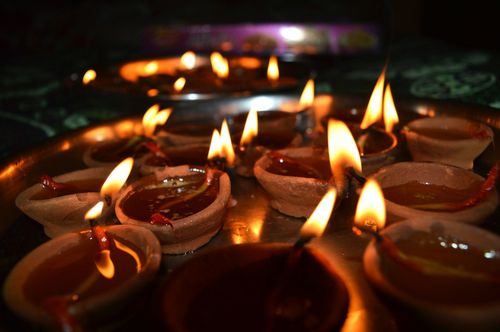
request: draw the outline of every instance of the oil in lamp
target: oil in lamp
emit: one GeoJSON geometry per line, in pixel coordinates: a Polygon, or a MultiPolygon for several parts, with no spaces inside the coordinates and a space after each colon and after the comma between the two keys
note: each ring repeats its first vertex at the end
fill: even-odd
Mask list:
{"type": "Polygon", "coordinates": [[[101,199],[106,199],[106,212],[108,207],[113,205],[118,192],[127,179],[132,168],[133,158],[126,158],[113,169],[107,167],[91,168],[72,172],[57,176],[53,178],[44,174],[40,179],[40,183],[34,185],[19,194],[15,202],[17,207],[32,219],[43,225],[45,234],[51,238],[67,232],[81,230],[87,226],[82,222],[85,211],[101,199]]]}
{"type": "Polygon", "coordinates": [[[333,267],[329,265],[321,253],[307,244],[311,239],[321,236],[331,215],[335,200],[335,190],[331,189],[324,197],[303,227],[298,241],[293,245],[282,243],[248,243],[214,249],[200,254],[178,268],[168,280],[165,289],[162,304],[162,310],[165,323],[169,331],[203,331],[216,329],[220,331],[232,331],[236,328],[242,331],[328,331],[338,329],[342,326],[347,312],[348,294],[344,284],[333,267]]]}
{"type": "Polygon", "coordinates": [[[368,233],[374,235],[364,254],[363,263],[366,276],[373,285],[409,308],[416,321],[432,322],[432,326],[450,330],[491,330],[500,323],[499,317],[500,307],[499,297],[500,293],[499,275],[500,261],[498,254],[500,247],[500,237],[475,227],[450,221],[428,218],[409,219],[392,225],[380,232],[385,222],[385,213],[384,198],[380,187],[375,180],[369,179],[362,191],[356,212],[354,229],[357,234],[368,233]]]}

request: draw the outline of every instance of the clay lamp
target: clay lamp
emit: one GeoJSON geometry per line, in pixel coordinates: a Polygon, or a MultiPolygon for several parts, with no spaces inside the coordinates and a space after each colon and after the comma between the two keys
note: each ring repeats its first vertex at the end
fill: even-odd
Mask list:
{"type": "Polygon", "coordinates": [[[254,172],[258,181],[271,197],[270,205],[282,213],[295,217],[306,217],[311,213],[330,186],[335,185],[341,197],[345,196],[350,189],[350,180],[353,174],[361,173],[361,160],[354,140],[347,126],[342,121],[330,120],[328,128],[328,153],[311,147],[287,149],[276,151],[270,151],[257,161],[254,168],[254,172]]]}
{"type": "MultiPolygon", "coordinates": [[[[361,122],[356,119],[350,118],[346,118],[341,114],[333,115],[337,118],[345,120],[352,132],[361,155],[363,167],[363,173],[367,175],[372,173],[381,167],[392,163],[396,160],[397,154],[398,139],[392,132],[394,128],[399,122],[399,120],[389,83],[385,84],[385,68],[379,77],[368,103],[366,110],[361,122]]],[[[318,144],[323,145],[325,140],[320,137],[318,144]]],[[[330,116],[326,116],[322,122],[325,123],[330,116]]]]}
{"type": "Polygon", "coordinates": [[[213,129],[211,144],[190,144],[182,146],[162,147],[153,142],[147,142],[143,144],[150,152],[142,157],[136,162],[139,164],[141,174],[146,175],[159,171],[167,167],[183,165],[196,165],[201,166],[207,163],[207,156],[210,163],[219,165],[213,167],[222,169],[233,166],[235,157],[228,125],[224,118],[220,131],[213,129]]]}
{"type": "Polygon", "coordinates": [[[95,221],[99,216],[105,204],[102,200],[86,213],[86,220],[92,225],[89,230],[68,233],[51,240],[39,246],[21,260],[12,270],[8,276],[3,287],[4,299],[9,308],[19,316],[49,330],[78,331],[104,325],[120,317],[116,315],[134,298],[138,296],[146,284],[151,281],[158,269],[161,258],[160,246],[155,236],[144,228],[122,225],[108,226],[104,227],[95,225],[95,221]]]}
{"type": "Polygon", "coordinates": [[[493,131],[486,125],[466,119],[453,117],[434,117],[415,120],[407,124],[401,132],[406,138],[408,148],[414,161],[430,161],[438,163],[447,164],[468,169],[472,169],[474,160],[482,153],[493,140],[493,131]]]}
{"type": "Polygon", "coordinates": [[[113,205],[118,192],[127,179],[133,164],[133,158],[127,158],[112,170],[106,167],[92,168],[71,172],[52,178],[47,175],[40,176],[40,182],[21,192],[17,197],[15,203],[17,207],[32,219],[40,223],[44,228],[45,234],[51,238],[67,232],[85,229],[86,224],[82,222],[85,212],[92,206],[101,199],[105,199],[108,207],[113,205]]]}
{"type": "Polygon", "coordinates": [[[217,169],[185,166],[167,167],[133,183],[122,192],[115,206],[115,213],[121,223],[139,226],[149,229],[157,236],[162,245],[162,253],[179,254],[195,250],[209,241],[221,229],[223,222],[223,218],[230,195],[231,190],[229,176],[217,169]]]}
{"type": "Polygon", "coordinates": [[[170,116],[172,109],[168,109],[160,110],[159,104],[155,104],[146,111],[142,119],[142,126],[137,129],[136,135],[129,137],[102,141],[89,147],[85,152],[83,156],[83,160],[86,165],[90,167],[108,166],[112,166],[127,157],[139,157],[148,151],[143,146],[143,142],[153,141],[157,138],[154,136],[155,130],[157,125],[164,125],[170,116]]]}
{"type": "Polygon", "coordinates": [[[392,221],[396,220],[417,218],[424,219],[446,220],[467,223],[480,223],[496,210],[498,203],[498,193],[495,186],[498,175],[498,165],[493,166],[486,179],[470,171],[458,167],[439,164],[419,162],[403,162],[387,166],[372,175],[381,185],[385,195],[387,208],[392,221]]]}
{"type": "Polygon", "coordinates": [[[392,225],[379,233],[384,223],[384,200],[379,187],[374,183],[368,182],[361,195],[355,219],[356,234],[367,233],[372,234],[374,238],[369,244],[364,254],[363,263],[366,276],[375,287],[402,303],[416,320],[425,321],[434,328],[438,327],[444,330],[494,330],[500,325],[500,256],[500,238],[496,235],[475,227],[450,221],[434,219],[410,219],[392,225]]]}
{"type": "Polygon", "coordinates": [[[331,331],[339,329],[343,324],[346,316],[349,298],[344,283],[318,250],[306,244],[313,238],[320,236],[329,219],[335,201],[335,190],[331,189],[326,195],[302,228],[300,238],[294,245],[279,243],[249,243],[219,248],[201,253],[178,268],[167,280],[161,308],[167,329],[172,332],[183,331],[243,331],[331,331]]]}

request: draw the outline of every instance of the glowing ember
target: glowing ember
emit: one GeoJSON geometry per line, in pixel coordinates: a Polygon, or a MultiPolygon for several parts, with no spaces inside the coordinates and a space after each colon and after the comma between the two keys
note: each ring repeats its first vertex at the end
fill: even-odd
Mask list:
{"type": "Polygon", "coordinates": [[[159,68],[159,66],[157,61],[149,61],[144,67],[144,73],[147,77],[148,76],[156,74],[159,68]]]}
{"type": "Polygon", "coordinates": [[[278,61],[276,56],[272,55],[269,60],[269,62],[267,72],[267,76],[268,80],[274,82],[278,80],[279,80],[279,72],[278,61]]]}
{"type": "Polygon", "coordinates": [[[240,142],[240,146],[244,146],[250,144],[253,140],[258,134],[258,118],[256,109],[251,109],[247,116],[244,128],[240,142]]]}
{"type": "Polygon", "coordinates": [[[301,229],[300,235],[304,238],[317,237],[321,236],[325,230],[332,213],[336,198],[337,193],[335,189],[331,188],[323,197],[313,212],[305,223],[301,229]]]}
{"type": "Polygon", "coordinates": [[[96,71],[92,69],[88,69],[83,76],[82,81],[83,84],[86,85],[95,80],[96,78],[96,71]]]}
{"type": "Polygon", "coordinates": [[[94,220],[100,217],[101,216],[104,205],[104,202],[101,201],[97,203],[90,209],[89,209],[85,215],[84,219],[88,221],[90,220],[94,220]]]}
{"type": "Polygon", "coordinates": [[[186,78],[184,77],[180,77],[174,82],[173,86],[175,91],[177,92],[181,92],[183,89],[186,83],[186,78]]]}
{"type": "Polygon", "coordinates": [[[211,64],[213,72],[220,78],[227,78],[229,74],[229,69],[228,60],[223,57],[219,52],[213,52],[210,57],[211,64]]]}
{"type": "Polygon", "coordinates": [[[187,51],[181,56],[180,61],[182,65],[182,67],[188,70],[190,70],[194,68],[196,64],[196,57],[195,53],[191,51],[187,51]]]}
{"type": "Polygon", "coordinates": [[[341,121],[330,119],[328,123],[328,148],[330,164],[338,190],[343,189],[345,168],[351,167],[360,174],[362,169],[360,155],[355,141],[346,124],[341,121]]]}
{"type": "Polygon", "coordinates": [[[211,160],[222,157],[222,151],[221,138],[218,130],[214,129],[208,154],[207,159],[211,160]]]}
{"type": "Polygon", "coordinates": [[[220,136],[222,152],[223,155],[226,159],[228,166],[232,166],[234,165],[235,157],[235,153],[233,147],[229,129],[226,119],[224,119],[221,128],[220,136]]]}
{"type": "Polygon", "coordinates": [[[125,183],[132,169],[134,161],[133,157],[129,157],[124,160],[114,168],[107,178],[103,185],[102,185],[100,193],[102,197],[106,198],[107,197],[111,197],[120,190],[125,183]]]}
{"type": "Polygon", "coordinates": [[[361,125],[361,129],[365,129],[382,119],[382,105],[384,89],[385,71],[385,67],[377,81],[374,89],[371,96],[364,116],[361,125]]]}
{"type": "Polygon", "coordinates": [[[114,277],[115,271],[115,267],[111,258],[110,254],[110,250],[105,249],[98,252],[96,256],[95,263],[96,266],[98,270],[101,274],[102,276],[108,279],[112,279],[114,277]]]}
{"type": "Polygon", "coordinates": [[[362,190],[357,206],[354,220],[356,225],[362,228],[368,228],[374,231],[379,231],[384,227],[386,219],[386,209],[382,190],[376,181],[372,179],[368,179],[362,190]]]}
{"type": "Polygon", "coordinates": [[[384,115],[383,113],[385,128],[386,132],[392,132],[394,126],[399,123],[399,119],[394,102],[391,90],[389,83],[388,83],[385,90],[384,97],[384,115]]]}
{"type": "Polygon", "coordinates": [[[309,79],[304,88],[299,101],[300,109],[304,109],[312,106],[314,102],[315,94],[315,84],[313,79],[309,79]]]}

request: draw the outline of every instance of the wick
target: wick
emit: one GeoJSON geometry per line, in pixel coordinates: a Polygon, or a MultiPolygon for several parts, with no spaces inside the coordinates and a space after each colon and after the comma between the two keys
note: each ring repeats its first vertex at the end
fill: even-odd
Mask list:
{"type": "Polygon", "coordinates": [[[227,162],[226,158],[224,157],[214,157],[216,158],[209,159],[207,163],[208,168],[221,170],[222,171],[226,168],[227,162]]]}
{"type": "Polygon", "coordinates": [[[352,228],[353,232],[357,235],[366,234],[373,236],[373,237],[377,243],[382,243],[380,242],[384,241],[384,236],[382,235],[377,231],[371,228],[362,226],[353,226],[352,228]]]}
{"type": "Polygon", "coordinates": [[[103,200],[107,203],[106,204],[108,207],[111,206],[112,202],[112,198],[111,195],[107,194],[105,194],[103,198],[105,199],[103,200]]]}
{"type": "Polygon", "coordinates": [[[346,172],[353,178],[358,181],[359,184],[364,185],[366,182],[366,178],[362,175],[357,172],[356,171],[354,168],[350,167],[346,169],[346,172]]]}

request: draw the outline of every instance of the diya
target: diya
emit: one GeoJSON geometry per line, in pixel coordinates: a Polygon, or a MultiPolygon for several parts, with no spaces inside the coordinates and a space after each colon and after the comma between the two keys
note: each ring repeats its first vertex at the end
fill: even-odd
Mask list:
{"type": "Polygon", "coordinates": [[[153,136],[157,125],[164,125],[170,116],[172,109],[166,109],[160,110],[159,104],[155,104],[148,109],[143,116],[142,121],[142,126],[135,128],[135,135],[131,136],[98,142],[90,147],[84,152],[83,159],[84,163],[90,167],[108,166],[113,165],[127,157],[132,157],[136,158],[143,155],[148,151],[142,146],[146,142],[153,141],[157,138],[153,136]]]}
{"type": "Polygon", "coordinates": [[[458,167],[439,164],[419,162],[404,162],[386,166],[372,176],[382,187],[386,201],[387,209],[393,220],[410,219],[423,219],[430,218],[436,220],[443,220],[467,223],[480,223],[487,217],[494,212],[498,205],[498,193],[495,188],[495,184],[498,174],[498,166],[493,167],[487,180],[476,174],[458,167]]]}
{"type": "Polygon", "coordinates": [[[6,303],[11,310],[21,317],[47,329],[76,330],[82,327],[89,329],[104,325],[117,317],[118,313],[128,305],[132,299],[137,298],[146,285],[151,281],[158,270],[161,258],[160,246],[155,236],[144,228],[126,225],[101,227],[99,237],[91,230],[67,233],[49,241],[36,248],[21,260],[10,272],[3,287],[3,295],[6,303]],[[108,252],[103,251],[99,238],[104,234],[108,252]]]}
{"type": "Polygon", "coordinates": [[[169,331],[205,331],[209,330],[234,331],[235,327],[238,331],[328,331],[339,329],[343,324],[346,317],[349,299],[345,285],[336,272],[319,251],[304,245],[311,239],[321,235],[330,217],[335,200],[335,190],[330,190],[321,201],[318,207],[303,226],[300,239],[294,246],[288,244],[278,243],[243,244],[220,248],[201,253],[177,269],[167,281],[162,302],[162,311],[166,326],[169,331]]]}
{"type": "Polygon", "coordinates": [[[44,226],[44,231],[47,236],[54,237],[67,232],[85,229],[86,224],[81,222],[87,210],[101,199],[107,199],[108,206],[112,206],[116,194],[127,179],[134,161],[130,158],[124,160],[114,170],[106,167],[85,169],[68,173],[52,178],[46,175],[42,176],[39,183],[34,185],[20,193],[15,200],[16,206],[27,215],[44,226]]]}
{"type": "Polygon", "coordinates": [[[121,223],[144,227],[150,230],[157,236],[161,243],[163,253],[176,254],[184,253],[195,250],[208,242],[221,228],[226,207],[230,197],[231,190],[229,176],[225,173],[217,170],[184,166],[167,167],[160,171],[140,179],[123,190],[118,199],[115,206],[115,213],[121,223]]]}
{"type": "Polygon", "coordinates": [[[447,164],[468,169],[472,169],[474,160],[488,147],[493,140],[493,131],[488,126],[468,119],[452,117],[435,117],[415,120],[407,124],[401,132],[406,138],[408,148],[414,161],[429,161],[438,163],[447,164]]]}
{"type": "Polygon", "coordinates": [[[361,172],[361,161],[353,138],[345,124],[339,121],[330,120],[328,132],[329,141],[328,152],[310,147],[270,151],[257,161],[254,168],[254,172],[257,179],[262,186],[271,196],[271,206],[284,214],[296,217],[305,217],[309,215],[330,186],[336,185],[338,191],[343,194],[346,189],[344,169],[350,167],[354,168],[357,172],[361,172]]]}

